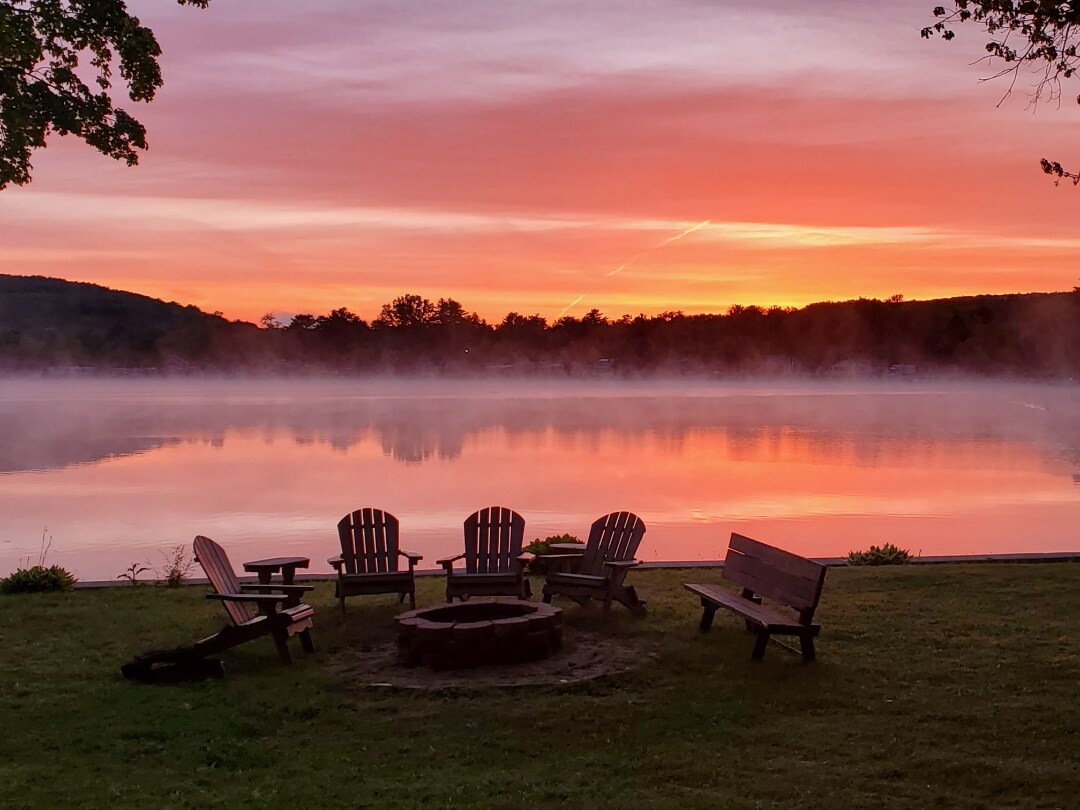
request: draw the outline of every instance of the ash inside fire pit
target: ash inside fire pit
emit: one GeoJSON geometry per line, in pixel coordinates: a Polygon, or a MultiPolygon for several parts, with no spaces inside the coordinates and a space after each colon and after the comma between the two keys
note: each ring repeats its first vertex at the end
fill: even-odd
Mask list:
{"type": "Polygon", "coordinates": [[[509,599],[484,602],[469,602],[410,611],[399,615],[397,620],[399,660],[407,666],[428,665],[434,669],[451,669],[531,661],[549,657],[560,646],[562,639],[561,610],[548,604],[509,599]]]}

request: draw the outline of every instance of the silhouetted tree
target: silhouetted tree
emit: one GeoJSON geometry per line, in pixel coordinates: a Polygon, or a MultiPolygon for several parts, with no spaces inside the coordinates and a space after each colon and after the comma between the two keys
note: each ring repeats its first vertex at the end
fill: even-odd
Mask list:
{"type": "Polygon", "coordinates": [[[313,314],[302,313],[294,316],[285,328],[289,331],[300,331],[313,330],[317,323],[317,319],[313,314]]]}
{"type": "Polygon", "coordinates": [[[375,326],[397,328],[407,328],[427,325],[433,322],[438,310],[437,305],[426,298],[413,294],[405,294],[382,306],[379,317],[373,322],[375,326]]]}
{"type": "MultiPolygon", "coordinates": [[[[1073,0],[955,0],[955,6],[950,8],[939,6],[932,9],[939,22],[923,28],[921,34],[926,39],[938,34],[947,42],[955,37],[954,24],[969,22],[983,26],[991,38],[986,44],[987,60],[997,70],[989,78],[1011,77],[1005,96],[1010,94],[1022,67],[1032,67],[1040,75],[1031,99],[1034,106],[1044,99],[1055,101],[1061,99],[1061,80],[1074,77],[1080,64],[1077,48],[1080,41],[1080,3],[1073,0]]],[[[1043,158],[1040,162],[1043,171],[1055,177],[1055,183],[1067,178],[1075,185],[1080,183],[1080,174],[1069,172],[1058,162],[1043,158]]]]}
{"type": "MultiPolygon", "coordinates": [[[[147,148],[145,127],[123,109],[115,106],[110,93],[115,65],[132,101],[150,101],[163,83],[158,58],[162,52],[153,32],[128,11],[122,0],[0,0],[0,190],[10,184],[25,184],[31,180],[31,151],[44,146],[49,133],[73,134],[104,154],[135,166],[139,151],[147,148]]],[[[178,0],[179,4],[206,7],[210,0],[178,0]]]]}

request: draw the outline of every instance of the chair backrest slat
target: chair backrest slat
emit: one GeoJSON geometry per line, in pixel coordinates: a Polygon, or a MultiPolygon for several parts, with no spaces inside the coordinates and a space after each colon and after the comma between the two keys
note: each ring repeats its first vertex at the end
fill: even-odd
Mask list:
{"type": "MultiPolygon", "coordinates": [[[[223,548],[212,539],[202,536],[197,536],[194,541],[194,554],[216,592],[220,594],[235,594],[240,592],[239,582],[223,548]]],[[[235,624],[240,625],[254,618],[254,615],[246,604],[226,601],[222,603],[235,624]]]]}
{"type": "Polygon", "coordinates": [[[398,571],[399,523],[396,517],[380,509],[362,508],[344,516],[338,523],[339,540],[346,574],[389,572],[398,571]]]}
{"type": "Polygon", "coordinates": [[[603,564],[607,561],[633,560],[646,529],[644,522],[635,514],[628,512],[613,512],[598,519],[592,524],[589,537],[578,572],[590,575],[604,575],[603,564]]]}
{"type": "Polygon", "coordinates": [[[466,573],[505,573],[511,571],[512,561],[521,554],[525,523],[524,518],[516,512],[504,507],[493,506],[478,511],[467,518],[464,525],[465,569],[466,573]]]}
{"type": "Polygon", "coordinates": [[[827,567],[821,564],[784,550],[760,542],[736,533],[732,533],[725,562],[724,573],[725,577],[758,595],[792,607],[804,617],[806,624],[810,621],[819,601],[827,567]]]}

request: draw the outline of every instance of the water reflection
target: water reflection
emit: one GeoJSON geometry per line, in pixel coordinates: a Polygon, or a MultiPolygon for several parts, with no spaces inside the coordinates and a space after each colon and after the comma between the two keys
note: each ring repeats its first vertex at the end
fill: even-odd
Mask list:
{"type": "Polygon", "coordinates": [[[737,529],[807,554],[839,554],[871,542],[893,542],[928,553],[969,553],[1014,550],[1072,550],[1079,518],[1080,406],[1075,387],[966,385],[896,388],[705,387],[670,384],[553,390],[505,386],[477,392],[466,385],[362,385],[337,382],[105,382],[2,384],[0,406],[0,574],[32,550],[44,524],[56,538],[55,553],[68,556],[84,578],[111,578],[131,562],[204,533],[253,556],[296,551],[320,561],[334,550],[333,526],[340,514],[362,505],[382,506],[401,517],[403,531],[430,562],[460,545],[460,522],[474,509],[500,502],[526,515],[528,537],[585,530],[593,518],[609,511],[631,508],[650,525],[640,553],[649,559],[715,559],[723,556],[726,533],[737,529]]]}

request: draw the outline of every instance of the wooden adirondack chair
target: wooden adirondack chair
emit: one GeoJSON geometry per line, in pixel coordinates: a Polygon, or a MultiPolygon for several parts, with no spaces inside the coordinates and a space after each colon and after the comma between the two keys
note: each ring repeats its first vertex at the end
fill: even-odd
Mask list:
{"type": "Polygon", "coordinates": [[[634,555],[646,530],[645,524],[634,514],[627,512],[614,512],[598,519],[592,524],[589,537],[583,554],[549,554],[542,559],[551,565],[543,590],[543,602],[550,603],[554,595],[563,595],[582,603],[593,598],[603,600],[603,621],[607,621],[612,601],[620,602],[637,615],[645,615],[645,602],[639,599],[633,586],[624,584],[628,569],[639,564],[634,555]]]}
{"type": "Polygon", "coordinates": [[[455,596],[464,601],[471,596],[485,596],[508,595],[527,600],[532,594],[526,574],[526,565],[534,555],[521,552],[525,522],[521,515],[507,508],[495,506],[474,512],[464,523],[464,553],[437,561],[446,571],[446,598],[449,603],[455,596]],[[453,565],[457,560],[465,560],[464,570],[455,572],[453,565]]]}
{"type": "Polygon", "coordinates": [[[342,553],[327,559],[338,574],[336,592],[344,616],[346,596],[398,593],[402,602],[408,595],[411,607],[415,609],[414,566],[423,556],[399,549],[399,520],[391,514],[378,509],[363,508],[346,515],[337,524],[342,553]],[[399,557],[407,558],[408,570],[399,570],[399,557]]]}
{"type": "Polygon", "coordinates": [[[285,585],[280,583],[260,584],[239,583],[223,548],[210,538],[199,536],[194,539],[194,556],[202,567],[215,591],[206,598],[221,600],[232,622],[216,634],[196,643],[191,650],[194,657],[210,655],[263,635],[272,635],[282,662],[290,664],[292,659],[287,644],[289,636],[298,635],[303,648],[308,654],[315,651],[310,635],[314,610],[311,606],[300,602],[300,595],[311,590],[313,586],[285,585]],[[256,606],[259,612],[254,614],[248,604],[256,606]]]}

